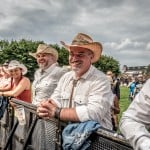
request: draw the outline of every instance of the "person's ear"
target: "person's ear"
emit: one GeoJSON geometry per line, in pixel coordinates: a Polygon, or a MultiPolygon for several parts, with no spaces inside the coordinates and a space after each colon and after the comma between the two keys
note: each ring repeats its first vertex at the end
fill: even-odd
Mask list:
{"type": "Polygon", "coordinates": [[[94,54],[91,54],[90,58],[93,59],[94,58],[94,54]]]}

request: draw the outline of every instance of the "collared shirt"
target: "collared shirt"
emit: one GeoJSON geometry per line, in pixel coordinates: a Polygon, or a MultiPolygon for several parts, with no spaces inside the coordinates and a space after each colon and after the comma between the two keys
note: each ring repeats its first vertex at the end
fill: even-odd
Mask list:
{"type": "MultiPolygon", "coordinates": [[[[113,94],[112,94],[110,85],[105,74],[98,70],[93,66],[91,65],[90,69],[83,75],[77,83],[76,88],[75,86],[74,92],[72,98],[72,107],[76,107],[76,112],[80,121],[83,122],[89,120],[93,120],[99,122],[102,126],[110,129],[112,128],[111,117],[111,108],[113,101],[113,94]]],[[[75,75],[73,71],[71,71],[62,76],[62,77],[59,82],[57,87],[51,97],[56,103],[59,107],[69,107],[69,100],[71,92],[73,79],[75,79],[75,75]]]]}
{"type": "Polygon", "coordinates": [[[123,114],[120,123],[120,129],[121,131],[134,148],[136,150],[150,150],[150,132],[149,134],[150,128],[150,78],[144,85],[140,92],[138,93],[133,101],[128,108],[123,114]]]}
{"type": "Polygon", "coordinates": [[[54,64],[53,64],[47,69],[43,71],[40,69],[39,69],[35,72],[34,79],[32,86],[32,103],[36,105],[42,100],[45,99],[49,98],[53,92],[56,87],[59,80],[61,76],[65,73],[67,72],[63,69],[59,67],[57,63],[56,63],[54,64]]]}

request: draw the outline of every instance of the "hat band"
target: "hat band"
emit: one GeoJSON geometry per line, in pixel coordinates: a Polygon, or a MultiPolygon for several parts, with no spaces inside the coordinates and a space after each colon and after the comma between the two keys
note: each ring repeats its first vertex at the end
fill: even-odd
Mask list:
{"type": "Polygon", "coordinates": [[[73,40],[72,43],[72,45],[80,45],[91,44],[91,42],[83,40],[73,40]]]}

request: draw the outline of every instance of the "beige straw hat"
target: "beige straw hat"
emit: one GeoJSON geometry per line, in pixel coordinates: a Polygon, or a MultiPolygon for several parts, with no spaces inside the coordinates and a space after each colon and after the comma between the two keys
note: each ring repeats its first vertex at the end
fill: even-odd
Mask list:
{"type": "Polygon", "coordinates": [[[29,55],[33,56],[35,59],[37,56],[37,54],[42,53],[48,53],[53,55],[56,59],[57,61],[58,59],[58,54],[57,50],[50,46],[51,45],[43,44],[39,44],[39,45],[36,52],[34,53],[29,53],[29,55]]]}
{"type": "Polygon", "coordinates": [[[93,63],[99,60],[100,57],[102,52],[102,47],[101,43],[97,42],[94,42],[92,38],[90,36],[83,33],[78,33],[74,38],[71,44],[72,45],[65,44],[65,42],[61,41],[61,44],[69,51],[70,51],[70,47],[80,47],[88,49],[92,51],[94,55],[93,60],[92,58],[92,63],[93,63]]]}

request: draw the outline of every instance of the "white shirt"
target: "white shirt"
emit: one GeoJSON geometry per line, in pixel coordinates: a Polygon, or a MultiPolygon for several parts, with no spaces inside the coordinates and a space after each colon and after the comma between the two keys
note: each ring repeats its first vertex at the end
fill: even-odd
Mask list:
{"type": "MultiPolygon", "coordinates": [[[[113,103],[113,94],[112,94],[110,85],[105,74],[98,70],[93,66],[91,65],[90,69],[83,75],[77,83],[77,84],[74,90],[72,102],[74,107],[76,108],[76,112],[78,116],[78,117],[81,122],[89,120],[94,120],[100,123],[103,127],[107,128],[112,129],[111,116],[111,107],[113,103]]],[[[71,71],[62,76],[62,77],[59,82],[57,87],[51,97],[56,103],[58,106],[63,108],[65,107],[69,107],[69,100],[71,92],[73,79],[75,79],[75,76],[73,71],[71,71]]]]}
{"type": "Polygon", "coordinates": [[[120,129],[122,133],[123,133],[127,140],[129,140],[129,141],[135,150],[150,150],[150,132],[149,134],[150,128],[150,78],[144,85],[140,92],[138,93],[133,101],[128,108],[123,114],[120,123],[120,129]]]}
{"type": "Polygon", "coordinates": [[[43,74],[41,74],[41,69],[39,69],[35,72],[34,79],[32,86],[32,103],[36,105],[42,101],[44,99],[48,99],[51,95],[56,87],[59,80],[61,76],[65,73],[67,72],[63,69],[59,67],[57,63],[55,63],[51,65],[48,69],[44,70],[43,74]]]}

